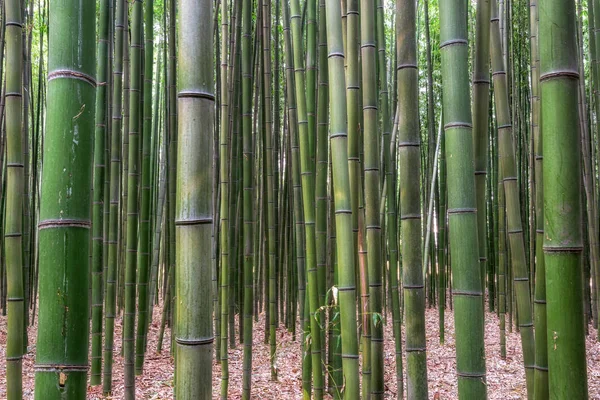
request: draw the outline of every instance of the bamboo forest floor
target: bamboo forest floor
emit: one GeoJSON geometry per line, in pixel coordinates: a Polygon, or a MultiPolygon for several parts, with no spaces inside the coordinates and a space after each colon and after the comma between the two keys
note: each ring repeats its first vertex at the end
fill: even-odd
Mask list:
{"type": "MultiPolygon", "coordinates": [[[[260,314],[258,323],[254,324],[252,399],[301,399],[301,373],[300,334],[297,341],[292,341],[292,335],[282,328],[277,331],[278,350],[277,357],[278,382],[270,382],[269,355],[269,346],[264,344],[264,314],[260,314]]],[[[503,361],[500,357],[499,332],[499,320],[495,314],[486,313],[485,335],[488,394],[489,399],[526,399],[525,381],[519,332],[507,332],[506,343],[507,358],[503,361]]],[[[457,387],[455,369],[455,357],[454,323],[452,311],[446,311],[446,344],[439,345],[438,313],[436,309],[426,309],[426,322],[429,398],[436,400],[457,399],[457,387]]],[[[169,356],[170,331],[165,332],[163,351],[160,355],[156,351],[161,308],[157,308],[151,325],[144,374],[136,377],[136,399],[173,399],[173,359],[169,356]]],[[[587,339],[589,399],[600,399],[600,344],[595,340],[596,331],[591,329],[587,339]]],[[[29,327],[30,345],[24,359],[24,399],[33,399],[35,344],[37,324],[29,327]]],[[[237,347],[230,351],[230,385],[229,396],[232,400],[241,398],[242,376],[242,347],[237,340],[237,347]]],[[[119,318],[115,327],[115,354],[113,376],[114,399],[123,399],[123,359],[120,355],[122,322],[119,318]]],[[[384,350],[386,398],[397,398],[393,340],[386,340],[384,350]]],[[[6,337],[6,316],[0,316],[0,399],[6,398],[6,366],[5,359],[6,337]]],[[[218,398],[220,391],[220,366],[215,363],[213,369],[213,398],[218,398]]],[[[102,399],[102,386],[88,387],[88,399],[102,399]]],[[[392,338],[392,327],[390,322],[385,328],[386,338],[392,338]]]]}

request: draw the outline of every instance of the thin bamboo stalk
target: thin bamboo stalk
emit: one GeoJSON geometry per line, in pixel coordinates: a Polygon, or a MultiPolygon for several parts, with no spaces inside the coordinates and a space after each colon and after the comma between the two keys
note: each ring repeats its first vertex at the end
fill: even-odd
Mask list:
{"type": "Polygon", "coordinates": [[[150,204],[151,174],[150,167],[152,132],[152,95],[154,52],[154,42],[153,38],[154,28],[154,0],[144,0],[144,64],[143,97],[142,142],[142,151],[140,188],[139,231],[137,259],[138,277],[137,281],[138,291],[138,305],[137,330],[135,344],[135,375],[142,375],[147,336],[148,306],[148,287],[150,271],[150,204]]]}
{"type": "Polygon", "coordinates": [[[96,94],[94,153],[93,198],[92,215],[92,325],[91,329],[92,343],[91,368],[90,385],[95,386],[101,384],[102,348],[103,291],[104,239],[103,235],[104,221],[104,187],[106,163],[105,156],[105,142],[107,134],[107,113],[108,47],[109,13],[109,1],[102,1],[100,5],[99,28],[97,50],[97,62],[98,66],[96,76],[98,83],[96,94]]]}
{"type": "Polygon", "coordinates": [[[23,230],[22,213],[24,176],[22,144],[22,63],[22,40],[23,22],[20,2],[16,0],[6,1],[4,25],[6,40],[6,73],[4,95],[6,119],[6,165],[2,167],[6,172],[6,189],[4,235],[4,249],[6,281],[6,288],[3,292],[6,297],[7,330],[6,359],[7,399],[21,399],[23,395],[22,386],[22,361],[26,308],[24,300],[24,287],[22,263],[23,230]]]}
{"type": "Polygon", "coordinates": [[[118,266],[118,255],[119,251],[118,242],[119,210],[121,159],[122,155],[120,150],[121,140],[122,106],[123,62],[124,21],[127,11],[124,0],[117,0],[115,15],[115,49],[113,79],[112,133],[111,141],[110,172],[110,211],[109,220],[107,274],[106,279],[105,316],[104,364],[103,373],[103,393],[108,396],[112,391],[112,376],[114,333],[114,322],[116,315],[116,289],[118,266]]]}
{"type": "Polygon", "coordinates": [[[305,83],[303,44],[300,20],[300,9],[298,0],[291,0],[290,14],[295,72],[295,89],[298,120],[298,131],[300,150],[300,163],[302,187],[303,208],[304,212],[306,244],[306,260],[310,323],[312,370],[314,397],[320,400],[323,396],[324,383],[321,359],[321,327],[316,313],[319,308],[318,285],[315,234],[315,209],[314,205],[315,189],[313,167],[311,160],[311,142],[310,138],[311,132],[308,127],[307,105],[305,83]]]}
{"type": "Polygon", "coordinates": [[[329,77],[330,116],[330,139],[336,225],[336,247],[338,271],[338,296],[340,307],[340,319],[342,350],[342,364],[345,383],[344,399],[358,399],[360,391],[358,373],[359,369],[358,360],[358,347],[356,319],[356,288],[354,268],[354,262],[355,252],[349,244],[353,243],[351,196],[348,162],[348,143],[346,117],[347,113],[347,107],[345,99],[344,51],[342,30],[341,9],[340,3],[336,0],[326,0],[327,41],[329,77]]]}
{"type": "Polygon", "coordinates": [[[510,249],[513,278],[518,310],[518,325],[520,329],[522,346],[526,376],[528,399],[533,397],[534,386],[535,344],[534,339],[532,310],[529,278],[523,233],[523,225],[521,217],[521,204],[517,179],[518,172],[514,153],[515,143],[510,116],[508,93],[505,69],[501,51],[500,34],[497,15],[498,15],[496,0],[491,0],[491,54],[494,88],[494,96],[496,116],[498,127],[498,151],[501,161],[499,165],[502,172],[505,195],[507,223],[506,225],[510,249]]]}

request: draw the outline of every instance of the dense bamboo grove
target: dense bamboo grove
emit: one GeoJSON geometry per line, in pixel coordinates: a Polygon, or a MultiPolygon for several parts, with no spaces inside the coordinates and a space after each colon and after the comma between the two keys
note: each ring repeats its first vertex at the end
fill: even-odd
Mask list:
{"type": "Polygon", "coordinates": [[[518,331],[522,355],[522,396],[531,399],[588,399],[588,346],[600,346],[600,238],[598,214],[600,183],[600,0],[425,0],[132,0],[8,0],[0,2],[0,319],[7,327],[5,348],[6,398],[23,399],[25,374],[35,373],[34,397],[38,399],[84,399],[97,385],[107,398],[116,392],[114,381],[124,382],[123,397],[136,399],[136,375],[146,375],[154,353],[169,352],[174,369],[172,399],[255,398],[257,342],[267,345],[268,365],[259,364],[273,383],[292,369],[300,371],[296,383],[304,399],[433,398],[427,341],[431,313],[435,313],[440,345],[445,346],[446,309],[454,315],[452,375],[460,399],[486,399],[490,393],[486,363],[492,351],[507,359],[507,332],[518,331]],[[484,328],[496,313],[499,344],[484,341],[484,328]],[[300,344],[295,362],[280,358],[287,337],[300,344]],[[150,344],[152,316],[161,321],[156,346],[150,344]],[[33,371],[25,370],[27,354],[36,354],[33,371]],[[240,369],[229,358],[235,348],[240,349],[240,369]],[[383,365],[396,365],[391,374],[383,365]]]}

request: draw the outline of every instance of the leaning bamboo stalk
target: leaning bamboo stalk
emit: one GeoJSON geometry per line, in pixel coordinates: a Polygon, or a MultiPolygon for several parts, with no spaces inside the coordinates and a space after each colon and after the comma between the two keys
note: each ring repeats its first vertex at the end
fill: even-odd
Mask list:
{"type": "Polygon", "coordinates": [[[389,255],[389,274],[388,284],[391,290],[391,298],[392,318],[395,346],[395,353],[396,375],[399,397],[403,395],[401,321],[398,281],[398,249],[395,172],[393,161],[395,153],[395,148],[391,146],[391,137],[397,133],[396,125],[397,112],[394,111],[394,121],[390,119],[388,83],[385,52],[386,46],[386,39],[384,23],[384,11],[383,0],[377,0],[377,36],[379,72],[379,77],[382,124],[384,172],[385,171],[384,183],[385,191],[382,191],[383,206],[387,206],[387,221],[386,238],[389,255]],[[390,132],[394,129],[393,134],[390,132]]]}
{"type": "Polygon", "coordinates": [[[141,148],[142,154],[139,183],[140,189],[139,230],[137,261],[138,276],[137,280],[138,298],[137,329],[135,344],[135,375],[141,375],[143,370],[144,358],[146,346],[147,334],[148,306],[148,289],[150,265],[150,251],[149,246],[150,230],[150,157],[152,130],[152,92],[154,52],[153,31],[154,13],[153,0],[145,0],[144,19],[144,59],[143,102],[142,117],[141,148]]]}
{"type": "Polygon", "coordinates": [[[533,386],[535,358],[535,349],[529,275],[527,269],[525,249],[517,175],[517,168],[515,159],[512,123],[510,115],[506,76],[501,50],[500,33],[497,16],[498,14],[496,0],[492,0],[491,21],[491,54],[494,88],[494,95],[496,115],[498,126],[498,153],[501,158],[500,167],[502,172],[506,206],[508,240],[510,249],[514,286],[517,299],[518,317],[526,376],[528,399],[533,397],[533,386]]]}
{"type": "MultiPolygon", "coordinates": [[[[430,241],[432,229],[433,211],[433,207],[437,178],[438,160],[442,135],[442,119],[440,121],[437,140],[434,154],[434,158],[430,188],[428,204],[425,243],[423,255],[423,274],[424,280],[428,263],[429,251],[428,250],[430,241]]],[[[442,291],[442,288],[438,289],[442,291]]]]}

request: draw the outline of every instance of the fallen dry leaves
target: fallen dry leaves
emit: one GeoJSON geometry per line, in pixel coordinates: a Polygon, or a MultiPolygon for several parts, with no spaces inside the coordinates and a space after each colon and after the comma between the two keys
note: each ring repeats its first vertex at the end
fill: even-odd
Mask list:
{"type": "MultiPolygon", "coordinates": [[[[292,341],[292,335],[283,328],[278,329],[277,358],[278,382],[272,382],[270,378],[269,355],[269,346],[264,344],[264,313],[254,322],[253,337],[252,399],[301,399],[301,372],[300,333],[296,341],[292,341]]],[[[500,358],[499,323],[495,314],[486,313],[485,326],[486,357],[488,396],[490,400],[526,399],[525,381],[519,332],[507,332],[506,343],[507,356],[504,360],[500,358]]],[[[457,384],[455,370],[455,343],[453,314],[449,309],[446,313],[445,345],[439,343],[438,310],[426,309],[427,354],[429,397],[438,400],[457,399],[457,384]]],[[[136,376],[136,399],[173,399],[173,359],[169,353],[170,331],[165,332],[163,351],[159,354],[156,350],[160,320],[160,307],[154,313],[150,327],[148,348],[143,376],[136,376]]],[[[587,341],[588,377],[590,399],[600,399],[600,344],[596,340],[596,331],[591,329],[587,341]]],[[[386,398],[397,398],[397,388],[392,327],[389,322],[385,327],[385,340],[384,353],[386,398]]],[[[243,347],[236,338],[237,346],[229,352],[230,379],[229,399],[241,399],[243,347]]],[[[24,399],[33,399],[35,344],[37,323],[29,328],[29,344],[28,351],[24,358],[23,373],[24,399]]],[[[113,376],[113,399],[123,399],[123,359],[120,354],[122,325],[120,317],[115,324],[115,350],[113,376]]],[[[6,317],[0,315],[0,399],[6,397],[6,365],[5,361],[6,317]]],[[[219,398],[221,366],[215,362],[213,366],[213,398],[219,398]]],[[[102,386],[89,387],[88,399],[102,399],[102,386]]]]}

